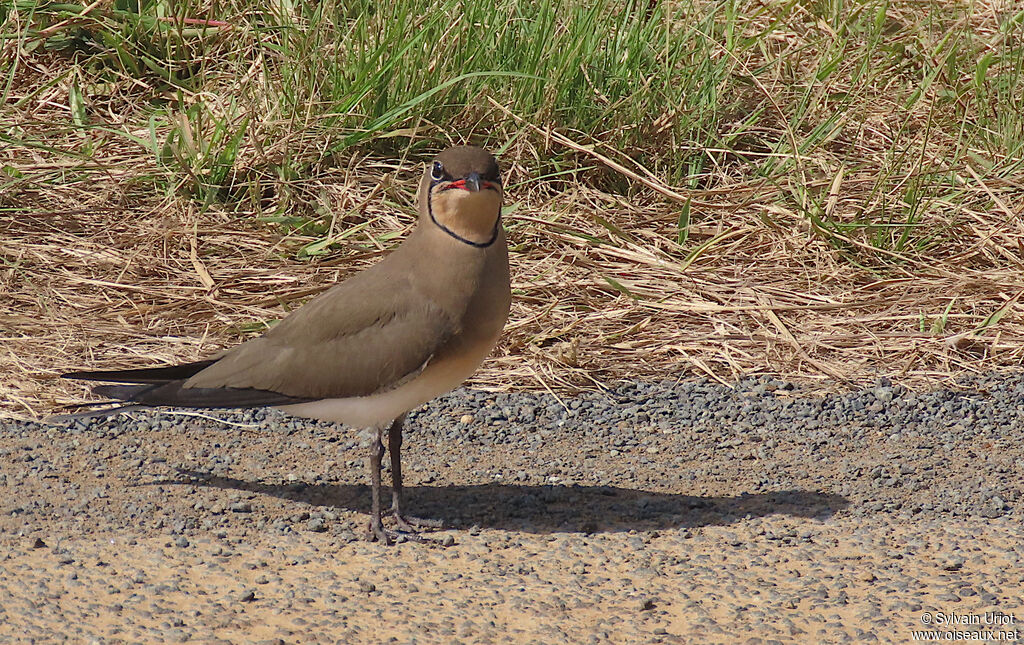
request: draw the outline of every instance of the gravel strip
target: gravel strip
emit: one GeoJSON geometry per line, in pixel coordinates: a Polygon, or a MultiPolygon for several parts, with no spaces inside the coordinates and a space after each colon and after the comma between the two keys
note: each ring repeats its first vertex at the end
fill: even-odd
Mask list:
{"type": "Polygon", "coordinates": [[[60,427],[0,421],[0,641],[299,643],[312,642],[736,643],[914,642],[913,630],[1019,630],[1024,643],[1024,441],[1024,375],[966,380],[959,389],[915,394],[881,379],[873,388],[843,395],[807,396],[795,385],[765,378],[728,387],[706,382],[624,384],[613,391],[559,399],[547,394],[458,391],[411,415],[403,455],[412,513],[443,519],[447,528],[432,536],[449,545],[406,543],[390,548],[361,541],[369,504],[365,456],[355,432],[284,417],[275,411],[193,414],[148,412],[60,427]]]}

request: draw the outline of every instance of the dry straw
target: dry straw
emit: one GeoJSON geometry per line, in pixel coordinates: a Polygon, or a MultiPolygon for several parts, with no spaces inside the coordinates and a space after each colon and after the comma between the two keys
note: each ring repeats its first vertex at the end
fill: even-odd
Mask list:
{"type": "MultiPolygon", "coordinates": [[[[930,107],[923,100],[902,124],[892,124],[884,88],[877,88],[878,100],[832,141],[796,158],[792,172],[768,181],[750,171],[749,159],[789,153],[746,151],[742,160],[727,150],[707,150],[710,169],[693,183],[704,191],[669,185],[621,151],[584,136],[532,130],[525,120],[491,101],[492,116],[528,130],[503,156],[513,211],[508,214],[515,302],[503,342],[472,384],[497,389],[536,388],[561,393],[610,385],[621,379],[709,378],[726,384],[750,375],[777,375],[823,389],[862,385],[884,375],[916,388],[953,383],[959,375],[1020,367],[1024,358],[1024,189],[1019,180],[993,178],[974,167],[971,155],[947,159],[956,142],[928,129],[930,107]],[[896,227],[864,216],[877,211],[908,212],[913,206],[902,201],[921,171],[948,176],[958,199],[947,204],[939,191],[922,201],[917,221],[896,227]],[[534,181],[533,161],[555,155],[628,187],[628,196],[595,189],[612,181],[534,181]],[[891,161],[895,136],[918,137],[906,144],[918,158],[901,171],[891,161]],[[833,226],[825,230],[807,213],[808,196],[814,197],[833,226]],[[891,243],[908,231],[915,244],[891,243]]],[[[60,150],[92,149],[79,159],[31,146],[0,147],[0,316],[0,414],[34,419],[86,395],[84,384],[59,380],[57,374],[73,369],[152,365],[199,359],[249,337],[323,289],[378,260],[416,222],[412,200],[422,159],[349,156],[331,169],[288,181],[260,174],[289,147],[316,147],[317,129],[297,123],[288,136],[261,136],[261,127],[280,134],[281,123],[253,122],[233,165],[239,181],[264,193],[259,212],[200,209],[197,201],[172,190],[159,194],[146,177],[161,172],[147,150],[101,130],[59,129],[69,119],[68,83],[55,82],[63,62],[40,55],[25,63],[12,78],[4,126],[25,141],[44,141],[60,150]],[[326,233],[289,232],[258,217],[276,211],[284,197],[311,212],[328,213],[326,233]],[[335,243],[314,260],[298,259],[297,250],[326,236],[335,243]]],[[[118,93],[93,108],[115,127],[131,130],[132,106],[118,93]]],[[[783,119],[764,119],[764,140],[798,141],[783,119]]]]}
{"type": "MultiPolygon", "coordinates": [[[[841,251],[814,232],[805,219],[779,206],[773,188],[738,184],[730,191],[728,176],[715,182],[724,189],[690,195],[709,206],[692,206],[692,224],[685,247],[678,244],[678,204],[650,186],[628,199],[576,184],[555,194],[548,188],[510,190],[516,210],[506,218],[512,242],[514,305],[504,342],[474,380],[474,385],[497,389],[542,388],[565,392],[608,385],[620,379],[708,378],[727,383],[748,375],[773,374],[832,387],[865,383],[883,374],[915,386],[948,382],[960,374],[1020,365],[1024,354],[1022,313],[1024,223],[1012,211],[966,211],[928,258],[893,256],[883,269],[859,267],[857,239],[841,251]]],[[[123,169],[114,160],[104,161],[110,178],[86,188],[20,193],[36,200],[30,213],[0,219],[0,349],[0,395],[6,415],[35,417],[83,397],[83,385],[55,379],[65,369],[158,364],[198,359],[241,340],[321,290],[377,260],[387,250],[381,236],[413,226],[410,201],[419,167],[411,161],[399,167],[367,161],[292,186],[328,202],[335,213],[349,213],[352,221],[336,222],[335,231],[363,225],[320,262],[295,260],[295,250],[314,238],[281,234],[277,226],[258,223],[254,214],[199,214],[187,199],[136,199],[120,177],[123,169]]],[[[859,188],[871,184],[854,174],[845,176],[836,194],[835,209],[871,198],[859,188]]],[[[516,160],[528,156],[515,149],[506,155],[509,184],[530,175],[516,160]]],[[[975,182],[979,203],[1006,194],[1006,188],[975,182]]],[[[46,159],[22,160],[45,172],[46,159]]]]}

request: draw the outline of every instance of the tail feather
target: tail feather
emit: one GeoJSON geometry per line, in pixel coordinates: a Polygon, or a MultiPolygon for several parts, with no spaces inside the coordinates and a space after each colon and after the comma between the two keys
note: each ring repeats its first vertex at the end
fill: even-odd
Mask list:
{"type": "Polygon", "coordinates": [[[102,371],[79,371],[62,374],[60,378],[98,381],[118,383],[165,383],[172,380],[187,379],[216,362],[219,359],[209,359],[200,361],[178,365],[148,368],[102,371]]]}
{"type": "Polygon", "coordinates": [[[185,380],[174,380],[162,384],[144,385],[100,386],[93,389],[93,393],[142,405],[202,408],[233,408],[262,407],[307,402],[311,399],[290,396],[272,391],[247,388],[183,388],[185,380]]]}
{"type": "MultiPolygon", "coordinates": [[[[277,392],[247,388],[218,387],[214,388],[184,388],[187,379],[214,363],[218,359],[211,359],[177,366],[109,371],[82,371],[63,374],[63,378],[100,381],[117,384],[94,386],[92,393],[126,403],[115,407],[52,417],[49,421],[58,423],[78,419],[109,415],[145,407],[239,408],[263,407],[307,402],[311,399],[285,395],[277,392]]],[[[115,401],[84,404],[91,406],[109,404],[115,401]]]]}
{"type": "Polygon", "coordinates": [[[163,384],[156,384],[132,385],[103,385],[92,387],[92,393],[101,396],[109,397],[121,401],[130,401],[140,394],[153,389],[163,384]]]}
{"type": "MultiPolygon", "coordinates": [[[[64,425],[79,420],[112,416],[118,414],[135,410],[143,409],[145,406],[133,404],[124,404],[113,407],[87,410],[80,412],[69,414],[54,415],[44,418],[42,422],[52,425],[64,425]]],[[[84,404],[74,407],[84,407],[90,405],[106,405],[114,402],[106,401],[90,404],[84,404]]]]}

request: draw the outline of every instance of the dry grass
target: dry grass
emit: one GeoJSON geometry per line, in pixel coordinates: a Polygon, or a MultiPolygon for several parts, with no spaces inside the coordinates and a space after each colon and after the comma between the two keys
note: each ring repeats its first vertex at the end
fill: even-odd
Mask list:
{"type": "MultiPolygon", "coordinates": [[[[954,379],[959,374],[1020,365],[1024,356],[1023,271],[1005,255],[1018,259],[1024,240],[1024,223],[1003,213],[969,212],[949,235],[940,258],[895,263],[883,272],[861,268],[812,233],[803,218],[780,211],[768,189],[720,191],[700,197],[713,205],[692,229],[689,253],[675,244],[675,209],[649,190],[628,199],[579,185],[555,194],[547,187],[512,192],[518,208],[509,218],[516,302],[503,344],[475,379],[477,385],[496,388],[550,388],[561,391],[605,385],[623,378],[709,377],[724,382],[755,374],[775,374],[831,386],[866,382],[883,374],[917,386],[954,379]],[[598,223],[599,216],[622,230],[619,234],[598,223]]],[[[420,168],[412,163],[393,170],[364,160],[365,165],[303,182],[302,190],[329,198],[337,213],[363,204],[360,220],[369,224],[329,259],[317,262],[295,261],[293,251],[314,238],[284,234],[244,213],[198,215],[187,200],[136,200],[118,176],[90,189],[40,193],[32,214],[3,220],[0,320],[0,394],[7,414],[32,417],[80,399],[84,387],[55,379],[62,370],[196,360],[240,339],[336,281],[378,259],[386,251],[373,242],[383,234],[412,226],[409,201],[420,168]],[[391,195],[406,202],[401,213],[388,203],[391,195]]],[[[858,178],[848,176],[841,200],[857,200],[858,178]]],[[[525,176],[512,156],[510,179],[525,176]]]]}
{"type": "MultiPolygon", "coordinates": [[[[525,131],[502,156],[514,210],[506,219],[512,246],[514,305],[507,332],[495,356],[475,377],[475,385],[499,389],[544,388],[559,392],[603,386],[625,378],[666,379],[705,377],[728,383],[744,376],[770,374],[831,388],[856,386],[884,375],[917,388],[954,381],[961,374],[1020,367],[1024,361],[1024,188],[1018,176],[993,176],[980,166],[983,149],[955,156],[956,138],[933,127],[931,93],[895,120],[886,87],[874,87],[827,143],[803,154],[708,149],[708,163],[689,188],[669,185],[596,137],[532,130],[523,117],[493,103],[483,111],[525,131]],[[537,182],[536,160],[557,156],[565,165],[595,170],[537,182]],[[908,202],[908,186],[937,173],[949,178],[947,190],[928,190],[918,206],[908,202]],[[771,154],[794,162],[789,170],[768,178],[756,171],[756,162],[771,154]],[[909,224],[868,216],[886,208],[916,213],[909,224]],[[897,142],[913,163],[893,162],[897,142]],[[689,226],[680,229],[680,213],[689,208],[689,226]]],[[[66,63],[54,56],[39,56],[13,76],[6,118],[22,141],[46,141],[48,147],[10,146],[0,149],[0,166],[18,171],[0,177],[0,414],[33,418],[82,398],[84,386],[55,378],[65,370],[193,360],[240,341],[322,289],[377,260],[414,221],[412,197],[422,160],[351,151],[300,180],[268,173],[266,161],[296,139],[260,139],[260,125],[242,141],[232,173],[262,192],[257,208],[203,204],[179,189],[189,178],[171,176],[141,147],[97,129],[66,128],[71,102],[68,83],[48,84],[66,63]],[[320,223],[316,233],[259,221],[282,209],[320,223]],[[337,242],[326,255],[300,260],[298,250],[327,236],[337,242]],[[88,144],[90,155],[67,154],[88,144]]],[[[147,137],[140,105],[115,93],[103,108],[109,121],[147,137]]],[[[757,127],[779,140],[808,137],[769,112],[757,127]]],[[[771,41],[772,47],[799,48],[801,33],[771,41]]],[[[995,33],[985,11],[978,12],[979,33],[995,33]]],[[[292,134],[315,148],[309,129],[298,126],[292,134]]],[[[782,98],[766,81],[754,91],[782,98]]],[[[484,121],[478,110],[463,116],[484,121]]]]}

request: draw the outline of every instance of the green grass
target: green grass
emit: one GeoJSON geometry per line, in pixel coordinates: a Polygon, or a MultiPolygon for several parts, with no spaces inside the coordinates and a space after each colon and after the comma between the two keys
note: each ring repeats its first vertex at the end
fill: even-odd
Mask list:
{"type": "MultiPolygon", "coordinates": [[[[0,145],[68,160],[71,168],[24,178],[16,155],[0,162],[14,189],[88,180],[103,172],[104,150],[125,147],[140,167],[139,179],[155,193],[186,195],[203,206],[262,212],[268,182],[293,182],[360,154],[417,155],[463,139],[496,149],[532,149],[532,175],[519,180],[558,186],[578,180],[612,192],[634,193],[636,184],[567,149],[547,147],[543,135],[523,123],[558,132],[675,186],[711,190],[721,183],[768,181],[780,206],[797,214],[841,253],[864,254],[851,238],[879,250],[878,261],[932,250],[948,239],[940,213],[977,198],[968,165],[984,181],[997,183],[1020,175],[1024,160],[1024,10],[995,18],[971,3],[825,0],[799,1],[566,2],[511,0],[501,2],[337,0],[302,2],[118,0],[86,10],[84,3],[0,2],[3,55],[0,59],[0,145]],[[856,199],[829,204],[831,182],[839,171],[858,179],[856,199]],[[56,92],[66,111],[39,110],[38,101],[56,92]]],[[[689,244],[688,227],[702,218],[697,208],[676,204],[670,217],[678,220],[677,244],[689,244]]],[[[289,215],[288,195],[274,202],[275,216],[289,215]]]]}

